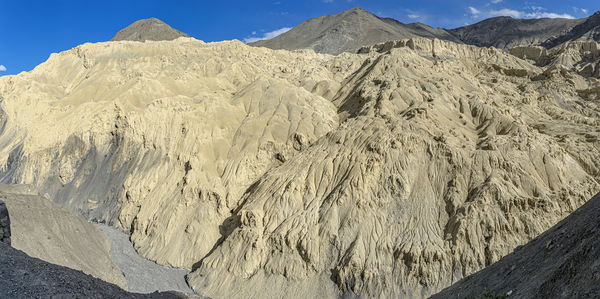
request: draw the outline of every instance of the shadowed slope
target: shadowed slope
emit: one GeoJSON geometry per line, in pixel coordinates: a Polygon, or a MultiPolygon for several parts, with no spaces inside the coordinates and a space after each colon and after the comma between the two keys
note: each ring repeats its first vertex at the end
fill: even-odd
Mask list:
{"type": "Polygon", "coordinates": [[[552,19],[548,18],[542,19],[515,19],[511,17],[497,17],[484,20],[478,23],[454,29],[448,31],[465,43],[478,46],[486,47],[493,46],[497,48],[506,49],[518,46],[523,46],[538,45],[551,37],[556,36],[585,21],[585,19],[562,19],[558,18],[552,19]]]}
{"type": "Polygon", "coordinates": [[[478,298],[486,294],[492,294],[497,296],[510,295],[510,298],[600,298],[600,193],[587,203],[569,216],[546,232],[489,267],[462,280],[432,297],[434,299],[441,298],[478,298]]]}
{"type": "Polygon", "coordinates": [[[115,285],[108,283],[79,271],[49,263],[36,258],[32,258],[21,251],[15,249],[4,243],[0,242],[0,297],[5,298],[186,298],[172,293],[136,294],[127,292],[115,285]]]}
{"type": "Polygon", "coordinates": [[[600,10],[593,15],[586,19],[585,18],[585,22],[579,24],[567,32],[563,34],[556,37],[550,39],[541,45],[547,48],[552,48],[569,41],[593,41],[600,42],[600,10]]]}

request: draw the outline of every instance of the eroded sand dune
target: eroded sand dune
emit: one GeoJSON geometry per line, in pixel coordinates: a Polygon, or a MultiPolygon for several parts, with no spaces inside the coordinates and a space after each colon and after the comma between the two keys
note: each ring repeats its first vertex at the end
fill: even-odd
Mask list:
{"type": "Polygon", "coordinates": [[[558,222],[600,190],[600,106],[593,94],[599,87],[597,79],[580,76],[575,70],[538,66],[499,50],[421,39],[394,42],[362,50],[363,54],[320,55],[308,50],[289,52],[250,47],[236,41],[206,44],[188,37],[166,42],[118,42],[87,44],[53,56],[32,72],[0,78],[2,121],[0,161],[2,182],[31,184],[56,202],[93,220],[105,222],[131,232],[137,252],[162,264],[193,269],[187,280],[195,290],[210,297],[333,296],[356,294],[366,296],[427,296],[494,262],[558,222]]]}

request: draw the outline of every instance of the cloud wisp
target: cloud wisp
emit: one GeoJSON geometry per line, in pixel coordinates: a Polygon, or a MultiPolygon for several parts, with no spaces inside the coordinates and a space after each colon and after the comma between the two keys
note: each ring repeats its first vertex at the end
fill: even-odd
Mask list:
{"type": "MultiPolygon", "coordinates": [[[[264,33],[264,35],[259,37],[255,36],[247,37],[243,39],[244,44],[245,43],[249,43],[254,42],[261,40],[266,40],[271,39],[280,35],[292,29],[291,27],[284,27],[273,31],[264,33]]],[[[255,34],[255,32],[252,33],[255,34]]]]}
{"type": "Polygon", "coordinates": [[[8,70],[7,69],[4,65],[0,65],[0,72],[4,72],[8,70]]]}
{"type": "Polygon", "coordinates": [[[484,10],[478,9],[469,5],[468,9],[470,13],[472,18],[488,18],[502,16],[507,16],[520,19],[528,19],[551,18],[564,18],[571,19],[575,18],[572,15],[564,13],[563,14],[559,13],[545,12],[543,7],[534,7],[531,11],[527,11],[517,10],[505,8],[500,9],[484,10]]]}

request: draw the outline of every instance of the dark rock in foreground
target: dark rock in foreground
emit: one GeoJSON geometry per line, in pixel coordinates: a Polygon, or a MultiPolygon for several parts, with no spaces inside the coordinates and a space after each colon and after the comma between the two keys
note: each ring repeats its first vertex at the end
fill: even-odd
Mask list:
{"type": "Polygon", "coordinates": [[[185,297],[172,293],[136,294],[127,292],[115,285],[108,283],[79,271],[45,262],[31,257],[20,251],[15,249],[4,243],[0,242],[0,298],[183,298],[185,297]]]}
{"type": "Polygon", "coordinates": [[[488,298],[510,296],[510,298],[600,298],[600,193],[568,217],[549,230],[496,263],[471,276],[465,278],[430,298],[488,298]]]}
{"type": "Polygon", "coordinates": [[[0,201],[0,243],[5,243],[9,245],[11,244],[10,235],[11,237],[10,228],[10,221],[7,208],[6,207],[5,203],[1,200],[0,201]]]}

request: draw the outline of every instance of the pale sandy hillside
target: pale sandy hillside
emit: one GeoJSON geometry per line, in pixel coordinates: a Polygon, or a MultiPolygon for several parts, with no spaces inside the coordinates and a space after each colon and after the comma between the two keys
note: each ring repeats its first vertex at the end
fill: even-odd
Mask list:
{"type": "Polygon", "coordinates": [[[199,293],[218,298],[377,296],[427,296],[494,262],[558,222],[600,190],[600,112],[597,81],[567,68],[537,66],[502,51],[417,38],[363,49],[364,54],[320,55],[308,50],[289,52],[250,47],[238,41],[206,44],[188,37],[170,41],[89,43],[53,56],[30,73],[0,77],[2,120],[0,160],[2,182],[28,183],[60,204],[93,220],[103,221],[129,231],[139,253],[162,264],[192,268],[188,281],[199,293]]]}
{"type": "Polygon", "coordinates": [[[122,273],[110,258],[110,244],[102,232],[92,224],[88,223],[84,218],[58,206],[53,202],[30,191],[27,186],[14,186],[0,184],[0,200],[4,201],[10,220],[11,246],[23,252],[32,257],[41,259],[48,262],[78,270],[116,285],[127,290],[127,283],[122,273]]]}

